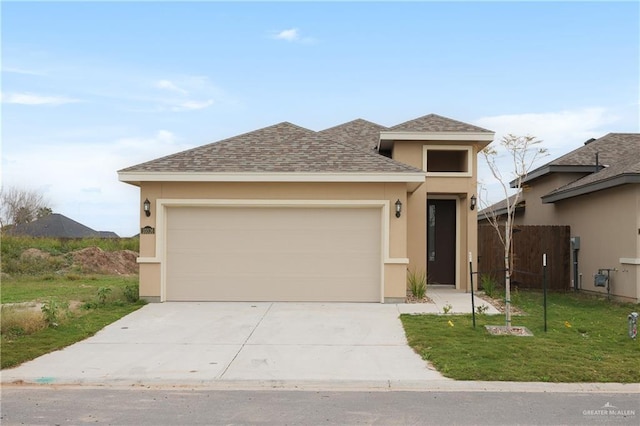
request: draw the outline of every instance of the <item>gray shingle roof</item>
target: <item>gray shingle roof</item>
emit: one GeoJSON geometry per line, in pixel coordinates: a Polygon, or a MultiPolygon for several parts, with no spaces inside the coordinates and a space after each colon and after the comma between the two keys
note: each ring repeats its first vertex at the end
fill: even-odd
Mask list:
{"type": "Polygon", "coordinates": [[[120,172],[233,173],[276,173],[280,172],[303,173],[412,173],[423,171],[382,156],[374,152],[367,152],[346,143],[329,139],[319,133],[283,121],[279,124],[147,162],[121,170],[120,172]]]}
{"type": "Polygon", "coordinates": [[[545,197],[562,192],[569,192],[579,188],[596,184],[603,181],[611,180],[624,175],[635,175],[640,174],[640,133],[609,133],[603,137],[595,140],[549,163],[552,166],[564,166],[571,165],[594,166],[594,172],[569,184],[550,192],[545,197]],[[599,164],[606,167],[595,173],[595,156],[597,152],[599,164]]]}
{"type": "Polygon", "coordinates": [[[319,134],[333,140],[354,145],[359,148],[370,151],[376,149],[380,136],[380,132],[388,129],[387,127],[374,123],[359,118],[355,120],[336,126],[320,131],[319,134]]]}
{"type": "Polygon", "coordinates": [[[13,226],[8,232],[13,235],[22,235],[36,237],[69,238],[84,238],[89,237],[118,238],[118,235],[112,232],[102,232],[96,231],[65,216],[61,214],[53,213],[29,223],[13,226]]]}
{"type": "Polygon", "coordinates": [[[466,123],[455,120],[435,114],[429,114],[400,124],[398,124],[388,129],[392,131],[425,132],[479,132],[494,133],[486,129],[466,123]]]}

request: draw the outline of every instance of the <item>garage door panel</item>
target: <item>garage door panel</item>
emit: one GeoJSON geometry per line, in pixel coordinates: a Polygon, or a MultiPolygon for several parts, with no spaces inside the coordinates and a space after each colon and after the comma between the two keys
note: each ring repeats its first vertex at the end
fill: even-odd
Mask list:
{"type": "Polygon", "coordinates": [[[341,208],[186,208],[168,208],[167,217],[167,261],[166,300],[244,300],[266,301],[270,300],[307,301],[380,301],[381,241],[380,209],[341,208]]]}

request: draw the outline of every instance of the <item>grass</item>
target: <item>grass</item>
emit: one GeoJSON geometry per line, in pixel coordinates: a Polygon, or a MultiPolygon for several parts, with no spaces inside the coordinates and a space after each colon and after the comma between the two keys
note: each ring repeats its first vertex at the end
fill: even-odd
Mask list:
{"type": "Polygon", "coordinates": [[[0,300],[3,304],[31,302],[44,304],[45,310],[32,309],[26,310],[10,306],[3,306],[0,333],[1,342],[0,355],[0,368],[8,368],[52,351],[57,350],[91,336],[105,326],[138,309],[143,303],[135,302],[131,293],[137,293],[138,276],[114,276],[100,275],[92,276],[70,275],[64,276],[47,275],[39,277],[25,276],[3,278],[0,300]],[[72,309],[67,308],[73,301],[79,307],[72,309]]]}
{"type": "Polygon", "coordinates": [[[640,340],[631,340],[627,334],[627,317],[629,313],[640,309],[638,305],[620,304],[579,294],[549,294],[547,304],[547,332],[544,331],[543,301],[541,293],[519,291],[519,306],[527,315],[512,317],[513,326],[525,326],[534,333],[534,337],[506,336],[489,335],[484,329],[484,325],[504,325],[504,315],[476,315],[477,327],[473,329],[471,315],[402,315],[401,319],[410,345],[424,359],[429,361],[446,377],[461,380],[569,382],[610,382],[633,383],[640,382],[640,370],[637,363],[640,358],[640,340]]]}
{"type": "Polygon", "coordinates": [[[0,303],[41,302],[53,297],[66,302],[77,301],[84,302],[89,301],[97,297],[98,291],[102,286],[114,289],[111,296],[118,299],[127,286],[138,283],[138,276],[130,276],[92,275],[83,276],[74,274],[60,276],[52,274],[42,276],[18,276],[3,279],[0,296],[0,303]]]}
{"type": "Polygon", "coordinates": [[[61,349],[72,344],[90,337],[107,325],[140,308],[142,304],[112,304],[98,307],[83,315],[76,315],[54,328],[48,327],[34,333],[11,339],[2,336],[1,357],[1,369],[12,367],[50,352],[61,349]]]}

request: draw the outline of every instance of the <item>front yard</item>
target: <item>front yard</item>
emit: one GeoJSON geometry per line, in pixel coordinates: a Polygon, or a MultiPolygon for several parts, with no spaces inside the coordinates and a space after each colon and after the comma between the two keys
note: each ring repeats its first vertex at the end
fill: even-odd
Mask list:
{"type": "Polygon", "coordinates": [[[610,382],[633,383],[640,382],[640,339],[632,340],[627,335],[627,317],[631,312],[640,310],[640,305],[621,304],[574,293],[548,295],[547,316],[548,331],[544,332],[543,299],[542,293],[521,291],[512,299],[524,311],[524,315],[513,315],[512,326],[524,326],[534,333],[533,337],[490,335],[485,329],[484,325],[504,325],[504,315],[476,315],[476,328],[472,327],[472,315],[402,315],[401,319],[410,345],[424,359],[429,361],[446,377],[461,380],[562,382],[610,382]]]}

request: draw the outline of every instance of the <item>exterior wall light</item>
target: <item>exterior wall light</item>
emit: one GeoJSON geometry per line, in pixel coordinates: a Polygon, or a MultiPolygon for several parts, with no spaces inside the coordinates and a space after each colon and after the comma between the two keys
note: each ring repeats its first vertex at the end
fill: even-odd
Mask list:
{"type": "Polygon", "coordinates": [[[145,214],[148,218],[151,214],[151,209],[150,211],[151,205],[151,204],[149,200],[147,199],[146,198],[143,204],[143,209],[145,213],[145,214]]]}
{"type": "Polygon", "coordinates": [[[474,195],[472,195],[470,199],[470,210],[474,210],[476,206],[477,200],[476,196],[474,195]]]}
{"type": "Polygon", "coordinates": [[[395,214],[397,218],[400,218],[401,216],[402,208],[402,204],[400,200],[398,199],[395,203],[395,214]]]}

